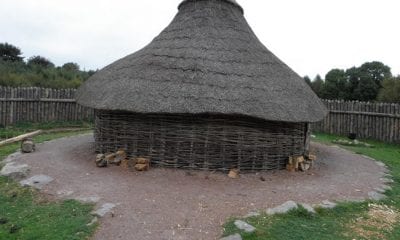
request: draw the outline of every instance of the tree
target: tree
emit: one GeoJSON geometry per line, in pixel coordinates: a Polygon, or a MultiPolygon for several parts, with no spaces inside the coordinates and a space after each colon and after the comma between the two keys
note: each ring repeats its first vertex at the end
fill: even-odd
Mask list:
{"type": "Polygon", "coordinates": [[[30,66],[40,66],[46,68],[53,68],[55,65],[48,59],[44,57],[40,56],[34,56],[30,58],[29,57],[27,64],[30,66]]]}
{"type": "Polygon", "coordinates": [[[311,86],[311,80],[308,76],[304,76],[303,78],[306,83],[310,86],[311,86]]]}
{"type": "Polygon", "coordinates": [[[392,75],[390,67],[383,64],[383,63],[376,61],[372,61],[374,62],[367,62],[360,66],[359,70],[363,78],[364,77],[369,78],[373,80],[379,87],[382,87],[382,84],[383,80],[387,79],[392,77],[392,75]]]}
{"type": "Polygon", "coordinates": [[[347,99],[349,95],[347,83],[347,79],[345,71],[340,69],[333,69],[327,73],[325,79],[325,83],[323,91],[323,97],[329,99],[347,99]]]}
{"type": "Polygon", "coordinates": [[[361,76],[360,71],[360,69],[355,67],[353,67],[351,68],[346,70],[347,82],[347,88],[349,93],[348,98],[348,100],[357,100],[355,94],[354,94],[359,84],[361,76]]]}
{"type": "Polygon", "coordinates": [[[358,85],[353,94],[355,98],[356,99],[362,101],[371,101],[376,100],[377,96],[379,92],[379,87],[376,82],[372,79],[367,77],[362,77],[358,85]]]}
{"type": "Polygon", "coordinates": [[[69,63],[65,63],[62,67],[64,69],[68,71],[74,71],[76,72],[80,70],[80,66],[76,63],[70,62],[69,63]]]}
{"type": "Polygon", "coordinates": [[[23,61],[23,57],[21,57],[22,53],[20,49],[19,48],[7,43],[0,43],[0,56],[1,60],[5,61],[16,62],[21,62],[23,61]]]}
{"type": "Polygon", "coordinates": [[[320,97],[322,97],[322,93],[324,86],[324,82],[321,77],[320,75],[317,75],[314,79],[311,84],[311,87],[316,94],[320,97]]]}
{"type": "Polygon", "coordinates": [[[396,103],[400,103],[400,76],[399,76],[387,79],[382,82],[382,87],[379,93],[378,98],[379,101],[396,103]]]}

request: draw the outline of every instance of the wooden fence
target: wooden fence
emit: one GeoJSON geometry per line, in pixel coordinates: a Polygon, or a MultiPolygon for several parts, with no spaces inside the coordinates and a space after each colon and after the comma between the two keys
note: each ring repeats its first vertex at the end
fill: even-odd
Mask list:
{"type": "Polygon", "coordinates": [[[60,121],[65,121],[88,120],[93,119],[94,111],[91,109],[78,105],[74,99],[76,89],[60,89],[62,90],[39,88],[19,88],[1,87],[0,85],[0,126],[6,126],[14,124],[18,122],[37,122],[60,121]]]}
{"type": "Polygon", "coordinates": [[[358,138],[373,139],[393,143],[400,143],[400,104],[376,103],[353,101],[323,100],[323,101],[329,110],[328,116],[321,122],[313,124],[312,127],[313,131],[317,131],[326,133],[342,135],[346,136],[350,133],[356,133],[358,138]]]}
{"type": "MultiPolygon", "coordinates": [[[[40,88],[20,88],[0,87],[0,126],[5,126],[14,124],[18,122],[36,122],[59,121],[89,120],[93,119],[94,114],[94,110],[78,105],[74,99],[76,89],[63,89],[59,90],[40,88]]],[[[333,100],[323,100],[330,112],[324,120],[318,123],[312,124],[313,131],[323,132],[332,134],[347,135],[350,133],[356,133],[359,138],[367,138],[396,143],[400,143],[400,104],[374,103],[353,101],[349,102],[333,100]]]]}

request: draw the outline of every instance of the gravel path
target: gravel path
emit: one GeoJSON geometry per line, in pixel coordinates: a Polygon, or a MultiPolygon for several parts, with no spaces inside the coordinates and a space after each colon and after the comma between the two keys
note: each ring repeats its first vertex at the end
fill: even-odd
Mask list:
{"type": "Polygon", "coordinates": [[[43,187],[42,191],[58,198],[100,199],[96,205],[100,206],[104,203],[116,203],[113,216],[110,214],[101,219],[101,224],[93,238],[97,240],[122,239],[126,240],[137,239],[145,240],[172,239],[217,239],[222,233],[222,225],[230,216],[242,216],[254,210],[261,210],[279,205],[289,200],[301,203],[317,204],[324,200],[356,200],[368,198],[368,192],[382,186],[382,178],[386,169],[374,161],[338,148],[315,143],[311,146],[317,151],[318,160],[314,169],[306,173],[290,173],[286,171],[242,175],[240,179],[228,179],[226,174],[166,169],[152,169],[148,172],[131,172],[115,166],[103,169],[94,167],[93,135],[82,135],[74,137],[65,138],[38,145],[35,153],[16,156],[15,162],[28,164],[31,169],[30,176],[42,174],[55,178],[49,185],[43,187]],[[262,176],[266,181],[261,181],[262,176]]]}

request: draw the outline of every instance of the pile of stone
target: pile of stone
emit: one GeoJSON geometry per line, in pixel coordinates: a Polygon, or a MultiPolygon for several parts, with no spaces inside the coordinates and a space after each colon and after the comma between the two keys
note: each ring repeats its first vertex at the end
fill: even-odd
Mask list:
{"type": "Polygon", "coordinates": [[[95,162],[97,167],[103,168],[112,165],[120,166],[126,169],[134,169],[137,171],[148,171],[150,168],[150,159],[144,157],[128,158],[128,157],[125,150],[120,148],[117,152],[113,153],[102,154],[98,154],[96,157],[96,161],[95,162]]]}

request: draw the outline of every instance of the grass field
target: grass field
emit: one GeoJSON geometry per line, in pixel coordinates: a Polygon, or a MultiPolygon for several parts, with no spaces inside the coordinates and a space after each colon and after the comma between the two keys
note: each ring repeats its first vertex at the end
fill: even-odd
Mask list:
{"type": "MultiPolygon", "coordinates": [[[[86,239],[93,233],[95,226],[86,226],[92,219],[90,213],[93,209],[93,205],[84,204],[71,200],[66,201],[50,202],[42,195],[35,190],[28,188],[23,188],[13,181],[4,177],[0,177],[0,240],[77,240],[86,239]]],[[[87,123],[52,123],[43,125],[21,124],[12,128],[0,129],[0,136],[4,136],[11,137],[37,129],[47,129],[69,127],[81,127],[85,128],[91,125],[87,123]]],[[[33,138],[38,143],[54,139],[78,134],[83,132],[59,132],[61,133],[45,134],[33,138]]],[[[4,146],[0,148],[0,161],[6,156],[16,151],[19,147],[19,143],[4,146]]]]}
{"type": "MultiPolygon", "coordinates": [[[[256,233],[248,234],[239,231],[233,224],[234,218],[225,225],[225,231],[224,235],[230,235],[234,233],[240,233],[243,239],[248,240],[311,240],[367,239],[379,239],[396,240],[400,239],[400,145],[389,144],[373,141],[366,141],[374,146],[374,148],[347,146],[342,147],[357,153],[365,155],[384,162],[389,168],[395,182],[391,185],[393,189],[385,193],[389,198],[379,202],[368,201],[361,203],[341,203],[333,210],[318,209],[316,214],[310,214],[304,209],[300,209],[292,211],[287,214],[271,216],[263,215],[246,219],[244,220],[257,228],[256,233]]],[[[338,139],[340,137],[324,134],[317,134],[317,137],[313,140],[327,144],[331,144],[332,140],[338,139]]]]}

